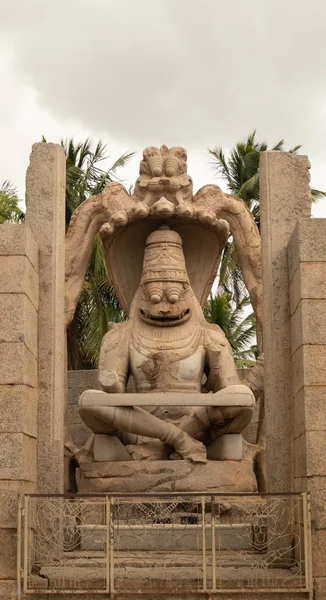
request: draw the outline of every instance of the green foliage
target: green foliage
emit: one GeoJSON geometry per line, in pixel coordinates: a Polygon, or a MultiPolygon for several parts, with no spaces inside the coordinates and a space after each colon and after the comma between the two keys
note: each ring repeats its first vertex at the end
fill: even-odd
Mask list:
{"type": "MultiPolygon", "coordinates": [[[[254,130],[246,139],[239,143],[230,151],[230,155],[226,157],[222,147],[217,147],[209,151],[212,165],[217,175],[221,177],[226,182],[229,193],[242,199],[251,211],[259,204],[259,167],[260,153],[267,150],[280,151],[284,151],[284,140],[281,140],[271,148],[264,142],[260,142],[256,140],[256,131],[254,130]]],[[[296,154],[302,146],[298,145],[287,151],[296,154]]],[[[259,210],[257,210],[256,221],[259,225],[259,210]]],[[[324,193],[316,191],[318,194],[325,195],[324,193]]]]}
{"type": "MultiPolygon", "coordinates": [[[[109,322],[118,322],[123,320],[125,316],[117,298],[107,272],[103,254],[103,248],[98,235],[93,244],[91,260],[86,273],[82,292],[75,313],[74,318],[68,329],[67,335],[68,347],[68,369],[90,369],[97,368],[101,340],[108,330],[109,322]]],[[[104,170],[100,167],[107,158],[106,153],[106,147],[100,140],[93,150],[92,141],[88,138],[85,142],[75,143],[73,139],[61,141],[66,155],[66,227],[68,227],[72,215],[75,209],[89,197],[99,193],[110,183],[116,180],[116,173],[119,168],[123,167],[134,154],[130,152],[122,155],[108,170],[104,170]]],[[[43,135],[42,141],[46,141],[43,135]]]]}
{"type": "Polygon", "coordinates": [[[15,189],[10,181],[6,180],[1,186],[0,191],[0,224],[7,223],[18,223],[22,221],[24,217],[24,214],[19,205],[20,200],[16,189],[15,189]]]}
{"type": "MultiPolygon", "coordinates": [[[[217,176],[221,177],[226,183],[228,192],[242,199],[252,213],[258,228],[260,227],[259,167],[260,154],[266,150],[279,151],[285,151],[283,138],[272,147],[268,147],[267,142],[256,141],[256,131],[254,130],[247,138],[233,147],[227,157],[221,146],[209,151],[213,168],[217,176]]],[[[245,296],[246,292],[232,239],[227,245],[223,253],[219,278],[219,286],[232,295],[232,299],[237,303],[245,296]]],[[[326,196],[326,192],[311,188],[313,202],[326,196]]],[[[286,151],[296,154],[302,146],[298,145],[286,151]]]]}
{"type": "MultiPolygon", "coordinates": [[[[88,198],[101,192],[110,183],[117,180],[116,172],[120,168],[124,167],[134,154],[133,152],[127,152],[120,157],[106,170],[101,169],[100,165],[109,158],[106,153],[107,145],[103,144],[101,139],[93,150],[92,139],[88,138],[83,142],[75,143],[72,137],[71,139],[61,140],[61,144],[64,149],[66,157],[66,225],[68,227],[72,214],[77,207],[88,198]]],[[[41,141],[46,142],[46,138],[43,136],[41,141]]]]}
{"type": "Polygon", "coordinates": [[[98,234],[94,241],[91,260],[86,274],[81,296],[79,300],[73,320],[68,330],[68,348],[70,353],[69,360],[70,365],[83,369],[97,368],[101,341],[108,329],[110,322],[119,322],[124,320],[125,316],[109,280],[104,260],[102,244],[98,234]]]}
{"type": "Polygon", "coordinates": [[[231,346],[237,367],[248,367],[253,366],[257,355],[257,348],[253,343],[255,339],[256,326],[255,315],[252,313],[244,317],[245,310],[250,304],[249,298],[244,298],[236,305],[232,302],[230,294],[222,293],[214,296],[211,294],[204,309],[205,318],[210,323],[218,325],[223,331],[231,346]]]}

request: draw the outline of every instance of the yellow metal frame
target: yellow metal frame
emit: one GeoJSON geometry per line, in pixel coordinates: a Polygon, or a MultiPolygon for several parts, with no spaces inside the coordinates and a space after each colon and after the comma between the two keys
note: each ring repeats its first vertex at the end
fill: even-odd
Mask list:
{"type": "MultiPolygon", "coordinates": [[[[99,497],[105,507],[105,525],[99,525],[98,529],[104,530],[105,542],[105,584],[103,589],[49,589],[33,589],[29,584],[29,577],[31,566],[31,559],[30,554],[31,542],[30,531],[32,526],[31,522],[30,501],[31,496],[25,495],[24,499],[20,499],[18,511],[17,534],[17,600],[21,600],[31,594],[71,595],[82,594],[105,594],[109,598],[113,598],[115,591],[115,527],[120,526],[115,524],[113,516],[115,501],[119,496],[94,496],[94,505],[99,503],[99,497]]],[[[222,495],[176,494],[175,498],[181,500],[195,495],[201,517],[202,569],[202,589],[193,592],[199,595],[210,593],[215,595],[247,593],[249,588],[224,589],[217,587],[216,533],[220,527],[219,518],[220,514],[216,512],[216,499],[222,495]],[[211,547],[212,577],[208,580],[207,569],[208,562],[207,539],[206,534],[210,529],[211,539],[211,547]],[[210,511],[211,521],[207,522],[207,503],[210,503],[210,511]]],[[[251,589],[252,594],[277,593],[287,594],[296,593],[307,593],[309,600],[313,599],[312,557],[311,550],[311,528],[310,499],[309,494],[305,493],[298,495],[301,499],[303,533],[304,563],[304,579],[305,585],[301,587],[290,587],[272,588],[264,587],[251,589]]],[[[159,500],[165,495],[141,495],[144,503],[159,500]]],[[[72,501],[73,497],[62,497],[62,503],[72,501]]],[[[93,500],[88,496],[87,501],[91,506],[93,500]]],[[[172,525],[166,524],[166,529],[173,529],[172,525]]],[[[238,495],[244,499],[252,495],[238,495]]],[[[83,497],[75,496],[75,500],[83,500],[83,497]]],[[[167,498],[173,500],[174,496],[170,494],[167,498]]],[[[136,598],[139,592],[133,592],[136,598]]],[[[224,494],[229,499],[232,495],[224,494]]],[[[47,496],[40,496],[45,501],[47,496]]],[[[129,497],[128,501],[132,502],[133,498],[129,497]]],[[[194,526],[188,524],[189,530],[194,526]]],[[[153,594],[153,589],[147,592],[153,594]]],[[[141,595],[147,595],[142,590],[141,595]]],[[[143,527],[150,528],[150,524],[143,527]]],[[[135,496],[135,501],[140,496],[135,496]]],[[[124,594],[128,594],[127,590],[124,594]]]]}

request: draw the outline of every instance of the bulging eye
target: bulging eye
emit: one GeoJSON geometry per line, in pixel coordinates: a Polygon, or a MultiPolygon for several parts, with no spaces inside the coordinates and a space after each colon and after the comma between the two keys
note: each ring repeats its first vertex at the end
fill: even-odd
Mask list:
{"type": "Polygon", "coordinates": [[[174,304],[174,303],[178,302],[179,298],[179,295],[175,293],[171,293],[173,294],[170,294],[168,298],[170,303],[174,304]]]}
{"type": "Polygon", "coordinates": [[[152,283],[148,285],[148,291],[150,299],[150,300],[153,304],[157,304],[162,301],[163,292],[160,286],[159,286],[152,283]]]}
{"type": "Polygon", "coordinates": [[[172,287],[168,290],[167,295],[169,302],[173,304],[179,301],[180,297],[180,291],[178,288],[172,287]]]}
{"type": "Polygon", "coordinates": [[[158,293],[155,293],[151,294],[151,302],[155,304],[159,303],[161,301],[161,297],[158,293]]]}

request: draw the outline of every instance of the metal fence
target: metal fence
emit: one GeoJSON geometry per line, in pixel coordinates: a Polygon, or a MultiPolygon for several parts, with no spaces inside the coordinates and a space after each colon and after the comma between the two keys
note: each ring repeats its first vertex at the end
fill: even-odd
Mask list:
{"type": "Polygon", "coordinates": [[[233,495],[165,494],[148,495],[76,496],[72,497],[25,495],[19,510],[18,543],[18,578],[22,583],[22,595],[43,593],[61,594],[106,594],[112,597],[116,593],[146,594],[173,593],[239,592],[250,589],[261,592],[281,591],[306,593],[312,590],[311,569],[309,500],[306,494],[273,495],[243,494],[233,495]]]}

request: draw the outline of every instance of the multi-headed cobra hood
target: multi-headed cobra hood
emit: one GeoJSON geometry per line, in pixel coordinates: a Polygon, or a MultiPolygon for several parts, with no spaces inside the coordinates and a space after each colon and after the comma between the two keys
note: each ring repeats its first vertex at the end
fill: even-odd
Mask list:
{"type": "Polygon", "coordinates": [[[217,272],[222,252],[229,234],[228,224],[223,220],[217,219],[211,210],[201,205],[197,206],[192,193],[192,180],[187,174],[186,151],[178,147],[169,149],[164,145],[160,149],[151,147],[144,150],[140,168],[140,175],[136,183],[135,191],[124,211],[117,212],[115,218],[101,229],[101,233],[106,261],[111,280],[122,305],[128,313],[139,283],[160,278],[173,280],[178,278],[191,286],[200,306],[204,305],[217,272]]]}

